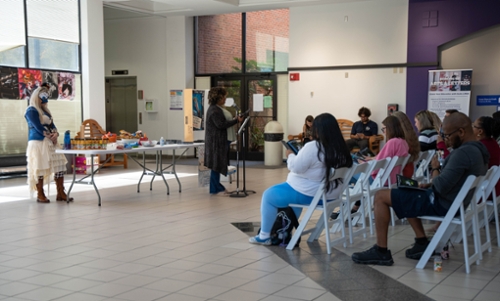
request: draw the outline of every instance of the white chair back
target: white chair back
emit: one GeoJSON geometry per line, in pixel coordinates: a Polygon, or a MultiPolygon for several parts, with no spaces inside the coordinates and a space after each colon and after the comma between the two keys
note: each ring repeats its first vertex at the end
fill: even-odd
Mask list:
{"type": "Polygon", "coordinates": [[[419,182],[422,182],[429,183],[430,179],[430,174],[428,171],[428,167],[431,162],[434,155],[436,151],[434,150],[428,150],[424,152],[421,152],[419,159],[420,160],[414,161],[420,165],[415,170],[413,178],[419,182]]]}
{"type": "MultiPolygon", "coordinates": [[[[320,184],[316,193],[309,205],[295,204],[288,204],[291,207],[307,208],[306,212],[300,222],[299,226],[296,230],[286,248],[286,249],[291,250],[294,248],[299,238],[303,235],[311,233],[308,242],[311,242],[318,239],[324,229],[329,229],[331,223],[329,223],[329,217],[335,207],[339,205],[342,199],[342,194],[347,188],[354,169],[353,167],[349,168],[345,167],[333,170],[329,180],[333,181],[338,179],[342,179],[337,188],[339,192],[339,196],[334,200],[327,200],[325,188],[327,183],[324,179],[321,184],[320,184]],[[306,230],[304,229],[310,220],[315,210],[322,211],[322,217],[319,219],[314,228],[306,230]]],[[[327,253],[331,255],[332,240],[330,236],[330,231],[326,230],[327,253]]],[[[345,230],[342,231],[343,237],[334,242],[340,241],[345,243],[347,239],[345,234],[345,230]]]]}
{"type": "Polygon", "coordinates": [[[460,225],[462,234],[466,271],[469,274],[471,262],[475,261],[479,265],[480,253],[478,242],[476,235],[479,231],[477,228],[477,217],[474,211],[476,195],[474,189],[485,179],[482,176],[478,177],[470,175],[465,182],[456,197],[447,213],[444,217],[430,216],[422,216],[418,218],[428,220],[441,221],[441,224],[429,244],[424,253],[418,262],[415,268],[423,269],[440,244],[440,247],[448,241],[456,228],[456,225],[460,225]],[[470,257],[467,242],[467,232],[466,225],[469,220],[474,227],[474,253],[470,257]],[[469,201],[468,197],[472,197],[471,202],[472,209],[466,213],[466,205],[469,201]],[[460,212],[460,217],[454,217],[460,212]]]}

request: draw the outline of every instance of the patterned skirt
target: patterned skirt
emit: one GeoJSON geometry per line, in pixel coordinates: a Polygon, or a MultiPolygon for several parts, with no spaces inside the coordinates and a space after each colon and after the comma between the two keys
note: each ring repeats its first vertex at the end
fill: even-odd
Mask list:
{"type": "Polygon", "coordinates": [[[44,184],[48,184],[55,173],[62,172],[66,172],[66,165],[67,161],[65,155],[61,154],[56,154],[55,150],[60,148],[59,144],[54,145],[50,139],[44,137],[44,141],[34,140],[28,141],[27,151],[26,149],[28,177],[27,182],[31,191],[36,191],[36,185],[41,176],[44,180],[44,184]]]}

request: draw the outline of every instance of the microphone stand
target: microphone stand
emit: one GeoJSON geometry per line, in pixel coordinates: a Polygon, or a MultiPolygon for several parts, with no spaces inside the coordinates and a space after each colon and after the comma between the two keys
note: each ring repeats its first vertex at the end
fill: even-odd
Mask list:
{"type": "Polygon", "coordinates": [[[243,123],[238,131],[238,135],[239,135],[241,139],[241,143],[238,143],[238,151],[236,154],[236,191],[231,192],[230,197],[237,198],[243,198],[249,195],[247,194],[256,192],[252,190],[246,190],[245,166],[245,155],[246,151],[245,146],[245,129],[247,124],[250,119],[250,116],[248,116],[243,123]],[[243,190],[240,191],[240,181],[239,154],[243,147],[242,155],[243,165],[243,190]]]}
{"type": "MultiPolygon", "coordinates": [[[[244,121],[237,133],[240,137],[242,139],[242,143],[238,143],[237,160],[237,190],[232,192],[231,191],[230,197],[239,197],[239,198],[248,196],[248,194],[245,187],[245,148],[244,150],[245,142],[245,128],[250,118],[251,117],[247,117],[244,121]],[[244,190],[240,191],[239,186],[239,154],[241,150],[242,146],[243,148],[242,156],[243,162],[243,189],[244,190]]],[[[255,191],[252,192],[255,193],[255,191]]]]}

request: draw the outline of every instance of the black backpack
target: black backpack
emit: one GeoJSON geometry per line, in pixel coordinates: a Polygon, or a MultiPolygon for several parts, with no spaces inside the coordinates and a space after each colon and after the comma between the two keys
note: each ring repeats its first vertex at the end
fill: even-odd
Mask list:
{"type": "MultiPolygon", "coordinates": [[[[278,208],[276,219],[271,230],[270,234],[272,245],[279,245],[284,247],[288,244],[292,237],[292,230],[298,228],[299,224],[297,219],[292,208],[290,207],[283,208],[278,208]]],[[[296,248],[300,242],[300,237],[295,246],[296,248]]]]}

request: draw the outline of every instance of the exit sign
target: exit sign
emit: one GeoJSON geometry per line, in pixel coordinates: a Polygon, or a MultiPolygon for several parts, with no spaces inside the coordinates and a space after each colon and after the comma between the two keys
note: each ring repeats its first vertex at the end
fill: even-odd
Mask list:
{"type": "Polygon", "coordinates": [[[300,73],[290,73],[290,81],[299,81],[300,79],[300,73]]]}

